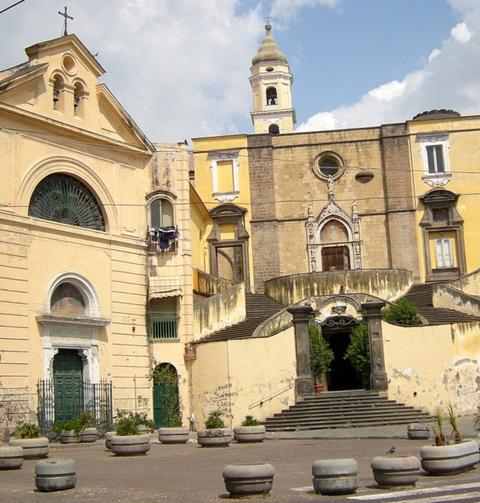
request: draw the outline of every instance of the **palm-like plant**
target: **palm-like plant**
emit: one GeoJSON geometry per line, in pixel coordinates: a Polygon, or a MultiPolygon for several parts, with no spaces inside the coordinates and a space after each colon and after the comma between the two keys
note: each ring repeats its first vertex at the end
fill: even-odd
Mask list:
{"type": "Polygon", "coordinates": [[[445,423],[445,416],[443,412],[439,406],[436,410],[434,425],[432,425],[435,436],[435,444],[438,446],[442,446],[446,445],[446,437],[443,431],[443,427],[445,423]]]}

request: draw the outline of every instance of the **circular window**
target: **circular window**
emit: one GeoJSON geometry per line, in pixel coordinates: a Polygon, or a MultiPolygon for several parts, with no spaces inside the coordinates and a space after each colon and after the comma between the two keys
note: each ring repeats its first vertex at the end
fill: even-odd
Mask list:
{"type": "Polygon", "coordinates": [[[268,72],[270,72],[274,71],[274,67],[269,66],[269,67],[266,68],[267,73],[268,72]]]}
{"type": "Polygon", "coordinates": [[[76,65],[75,61],[73,57],[69,55],[65,55],[62,61],[63,68],[64,68],[66,72],[70,75],[74,75],[76,72],[76,65]]]}
{"type": "Polygon", "coordinates": [[[362,170],[355,175],[355,179],[360,183],[369,183],[374,178],[374,174],[370,171],[364,170],[362,170]]]}
{"type": "Polygon", "coordinates": [[[333,152],[324,152],[315,158],[313,169],[315,174],[320,178],[326,180],[331,176],[335,179],[337,179],[343,174],[344,168],[343,161],[341,157],[337,154],[333,152]]]}

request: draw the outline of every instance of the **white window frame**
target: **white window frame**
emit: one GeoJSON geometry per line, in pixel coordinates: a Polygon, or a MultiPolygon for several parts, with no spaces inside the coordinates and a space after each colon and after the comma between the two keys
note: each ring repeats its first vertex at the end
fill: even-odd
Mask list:
{"type": "Polygon", "coordinates": [[[212,197],[221,202],[230,202],[239,197],[240,185],[240,173],[239,175],[240,167],[239,156],[238,151],[232,151],[228,152],[216,152],[211,154],[210,159],[210,168],[212,180],[212,197]],[[218,181],[218,170],[219,168],[218,163],[223,161],[232,161],[233,181],[233,190],[228,192],[219,192],[218,181]]]}
{"type": "Polygon", "coordinates": [[[435,259],[436,269],[450,268],[454,267],[453,257],[452,252],[452,240],[449,238],[436,238],[435,241],[435,259]]]}
{"type": "Polygon", "coordinates": [[[419,154],[422,160],[424,173],[422,180],[432,186],[442,186],[447,184],[451,177],[451,172],[449,159],[450,147],[449,148],[448,134],[439,134],[435,135],[431,135],[419,136],[418,139],[420,146],[419,154]],[[433,147],[438,146],[442,147],[444,166],[444,172],[437,172],[439,171],[431,172],[429,170],[428,153],[428,147],[433,147]]]}

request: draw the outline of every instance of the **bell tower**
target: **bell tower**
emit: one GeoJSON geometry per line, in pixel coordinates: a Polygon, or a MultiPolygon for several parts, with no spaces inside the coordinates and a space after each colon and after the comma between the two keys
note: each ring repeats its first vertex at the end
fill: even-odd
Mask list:
{"type": "Polygon", "coordinates": [[[293,79],[286,56],[282,53],[272,36],[271,32],[272,28],[270,24],[267,24],[265,37],[257,53],[252,60],[250,81],[252,89],[253,101],[253,109],[251,116],[255,133],[265,133],[276,134],[293,132],[296,121],[295,111],[292,104],[292,87],[293,79]]]}

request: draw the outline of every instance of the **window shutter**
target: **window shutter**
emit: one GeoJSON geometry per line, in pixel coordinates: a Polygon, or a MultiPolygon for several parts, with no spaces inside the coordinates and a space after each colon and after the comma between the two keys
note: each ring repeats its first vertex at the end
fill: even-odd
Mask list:
{"type": "Polygon", "coordinates": [[[436,267],[439,268],[443,268],[444,266],[443,256],[442,249],[442,239],[438,239],[435,241],[436,251],[436,267]]]}

